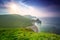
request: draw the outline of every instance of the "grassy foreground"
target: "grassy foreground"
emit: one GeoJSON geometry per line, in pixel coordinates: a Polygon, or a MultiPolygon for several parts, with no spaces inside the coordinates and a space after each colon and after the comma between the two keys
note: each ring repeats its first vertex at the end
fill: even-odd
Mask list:
{"type": "Polygon", "coordinates": [[[47,33],[36,33],[31,30],[32,29],[22,28],[13,28],[15,29],[11,28],[10,29],[8,28],[9,29],[6,28],[2,29],[4,28],[0,28],[0,40],[60,40],[60,35],[53,34],[47,33]]]}

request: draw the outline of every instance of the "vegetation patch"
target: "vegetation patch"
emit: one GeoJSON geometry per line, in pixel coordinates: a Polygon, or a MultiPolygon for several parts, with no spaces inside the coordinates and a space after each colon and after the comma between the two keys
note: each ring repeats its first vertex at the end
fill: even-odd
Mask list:
{"type": "Polygon", "coordinates": [[[25,28],[13,28],[7,29],[5,28],[3,29],[4,28],[0,29],[0,40],[60,40],[60,35],[53,34],[47,33],[35,33],[33,30],[25,28]]]}

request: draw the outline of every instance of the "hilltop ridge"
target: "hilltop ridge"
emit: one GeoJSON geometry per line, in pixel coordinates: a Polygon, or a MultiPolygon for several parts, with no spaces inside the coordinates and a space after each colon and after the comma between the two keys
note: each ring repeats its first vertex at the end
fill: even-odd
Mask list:
{"type": "Polygon", "coordinates": [[[31,20],[27,18],[26,18],[23,16],[15,14],[9,14],[5,15],[0,15],[0,27],[26,27],[32,25],[31,20]]]}

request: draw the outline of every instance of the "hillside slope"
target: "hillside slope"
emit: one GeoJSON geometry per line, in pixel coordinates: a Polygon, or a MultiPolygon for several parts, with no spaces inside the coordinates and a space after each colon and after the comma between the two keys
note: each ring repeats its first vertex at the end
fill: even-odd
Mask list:
{"type": "Polygon", "coordinates": [[[60,35],[58,35],[50,33],[38,33],[34,32],[30,29],[22,28],[18,28],[12,29],[14,28],[10,29],[0,29],[0,40],[60,40],[60,35]]]}
{"type": "Polygon", "coordinates": [[[31,20],[19,15],[13,14],[11,15],[0,15],[0,27],[24,27],[32,25],[31,20]]]}

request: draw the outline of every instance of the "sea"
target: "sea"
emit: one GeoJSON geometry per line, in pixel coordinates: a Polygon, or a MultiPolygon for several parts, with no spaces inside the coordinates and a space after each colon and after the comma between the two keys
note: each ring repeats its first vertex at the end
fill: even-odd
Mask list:
{"type": "Polygon", "coordinates": [[[40,32],[44,32],[53,33],[60,34],[60,17],[42,17],[44,18],[39,18],[39,19],[42,23],[38,26],[40,31],[40,32]]]}

